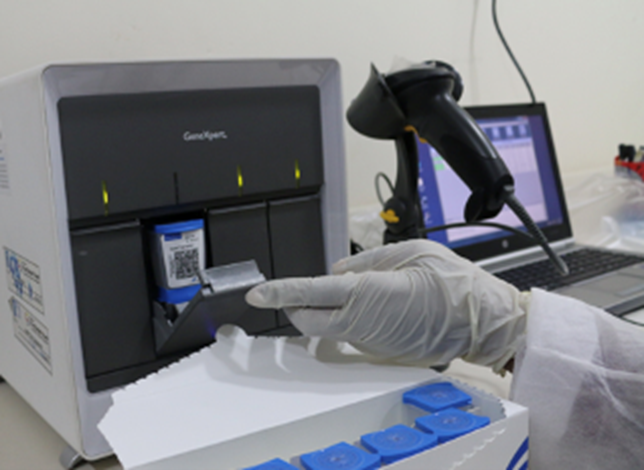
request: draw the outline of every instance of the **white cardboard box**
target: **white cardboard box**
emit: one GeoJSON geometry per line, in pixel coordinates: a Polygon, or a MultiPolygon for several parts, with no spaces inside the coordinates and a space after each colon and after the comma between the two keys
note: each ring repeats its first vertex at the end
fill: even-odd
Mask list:
{"type": "MultiPolygon", "coordinates": [[[[236,328],[222,328],[215,344],[114,394],[114,404],[99,425],[126,470],[195,469],[238,469],[259,464],[277,457],[295,463],[301,454],[325,448],[341,441],[352,443],[359,441],[361,435],[401,423],[411,425],[420,412],[402,402],[402,393],[421,385],[447,379],[430,369],[374,363],[346,346],[318,339],[294,338],[250,338],[236,328]]],[[[455,382],[457,386],[473,396],[473,412],[492,418],[490,425],[457,439],[388,466],[393,470],[439,469],[516,470],[527,468],[528,413],[526,408],[494,397],[463,383],[455,382]]]]}

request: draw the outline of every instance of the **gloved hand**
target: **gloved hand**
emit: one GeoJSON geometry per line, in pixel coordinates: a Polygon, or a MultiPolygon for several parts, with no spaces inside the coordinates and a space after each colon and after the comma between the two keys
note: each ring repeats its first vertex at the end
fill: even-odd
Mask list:
{"type": "Polygon", "coordinates": [[[246,294],[247,303],[260,308],[283,308],[294,326],[306,336],[321,336],[340,341],[346,341],[359,350],[384,358],[410,363],[420,363],[428,365],[444,365],[459,357],[474,363],[493,367],[497,373],[513,357],[525,334],[527,312],[530,296],[488,273],[439,244],[425,240],[413,240],[373,249],[339,261],[333,268],[334,275],[315,278],[296,278],[270,281],[255,287],[246,294]]]}

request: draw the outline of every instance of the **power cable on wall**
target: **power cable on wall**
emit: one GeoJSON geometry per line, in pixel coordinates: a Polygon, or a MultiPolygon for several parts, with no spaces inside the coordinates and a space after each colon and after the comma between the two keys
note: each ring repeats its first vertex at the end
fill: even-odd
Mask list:
{"type": "Polygon", "coordinates": [[[525,74],[514,55],[509,46],[500,28],[497,16],[496,0],[492,0],[492,15],[495,28],[498,35],[500,39],[512,61],[519,73],[524,82],[527,89],[530,95],[532,105],[536,103],[536,99],[534,93],[530,84],[525,74]]]}

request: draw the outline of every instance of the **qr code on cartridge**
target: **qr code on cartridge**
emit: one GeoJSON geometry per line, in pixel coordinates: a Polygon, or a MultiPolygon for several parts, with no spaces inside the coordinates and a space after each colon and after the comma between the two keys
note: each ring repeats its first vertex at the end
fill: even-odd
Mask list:
{"type": "Polygon", "coordinates": [[[197,275],[199,268],[199,249],[189,249],[191,250],[186,250],[174,252],[174,257],[171,261],[171,269],[176,279],[186,279],[197,275]]]}

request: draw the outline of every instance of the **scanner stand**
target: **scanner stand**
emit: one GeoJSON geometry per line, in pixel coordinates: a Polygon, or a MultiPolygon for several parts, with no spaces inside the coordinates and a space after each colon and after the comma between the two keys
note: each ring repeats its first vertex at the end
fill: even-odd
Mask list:
{"type": "Polygon", "coordinates": [[[233,323],[251,308],[245,301],[245,295],[248,290],[266,280],[253,260],[222,266],[218,266],[201,271],[199,275],[202,287],[198,292],[179,314],[174,322],[168,319],[166,308],[159,302],[153,302],[154,317],[153,321],[157,354],[164,355],[205,346],[213,342],[218,327],[227,323],[233,323]]]}

